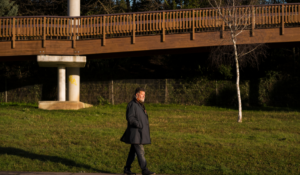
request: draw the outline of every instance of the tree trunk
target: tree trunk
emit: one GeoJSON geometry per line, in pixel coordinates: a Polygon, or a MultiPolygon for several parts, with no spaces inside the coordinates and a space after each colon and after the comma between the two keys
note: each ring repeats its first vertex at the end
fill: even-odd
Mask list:
{"type": "Polygon", "coordinates": [[[127,11],[130,12],[131,12],[130,3],[130,1],[128,0],[126,0],[127,7],[127,11]]]}
{"type": "Polygon", "coordinates": [[[238,103],[239,111],[238,118],[238,122],[241,123],[242,121],[242,105],[240,92],[240,88],[239,84],[240,80],[239,67],[239,63],[237,50],[236,41],[235,37],[233,32],[230,34],[232,35],[232,39],[234,48],[235,59],[236,65],[236,71],[237,75],[236,82],[237,93],[238,103]]]}

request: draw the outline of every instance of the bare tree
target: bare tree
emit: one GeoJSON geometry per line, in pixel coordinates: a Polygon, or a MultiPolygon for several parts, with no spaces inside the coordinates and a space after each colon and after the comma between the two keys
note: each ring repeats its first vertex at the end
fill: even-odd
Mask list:
{"type": "Polygon", "coordinates": [[[240,66],[249,64],[254,65],[258,65],[259,59],[259,54],[265,55],[265,51],[262,47],[263,44],[245,45],[237,45],[238,38],[242,32],[246,30],[251,28],[253,23],[255,24],[254,17],[254,12],[253,5],[257,4],[259,0],[209,0],[210,5],[215,8],[218,14],[221,18],[221,22],[227,26],[227,28],[230,32],[230,40],[232,41],[232,45],[228,46],[219,47],[214,51],[212,52],[211,56],[215,62],[221,63],[219,62],[235,63],[236,69],[236,80],[237,96],[239,113],[238,114],[238,122],[242,122],[242,105],[240,89],[240,66]],[[237,7],[243,5],[242,11],[237,7]]]}

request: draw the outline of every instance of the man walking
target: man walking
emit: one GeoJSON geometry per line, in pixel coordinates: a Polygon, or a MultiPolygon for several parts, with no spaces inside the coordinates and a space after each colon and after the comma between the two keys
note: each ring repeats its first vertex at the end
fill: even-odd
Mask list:
{"type": "Polygon", "coordinates": [[[147,144],[151,144],[149,124],[148,120],[148,116],[144,106],[145,94],[145,90],[142,88],[136,88],[134,97],[132,101],[128,103],[126,114],[127,128],[121,139],[121,141],[131,145],[129,153],[126,164],[124,168],[124,175],[130,175],[135,174],[130,171],[131,165],[137,155],[139,164],[142,170],[142,175],[154,175],[157,173],[152,172],[147,169],[147,163],[145,157],[145,153],[143,145],[147,144]]]}

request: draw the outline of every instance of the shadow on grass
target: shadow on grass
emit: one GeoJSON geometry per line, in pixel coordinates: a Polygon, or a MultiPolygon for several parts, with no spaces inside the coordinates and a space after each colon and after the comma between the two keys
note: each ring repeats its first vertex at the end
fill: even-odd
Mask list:
{"type": "Polygon", "coordinates": [[[41,155],[33,153],[28,152],[21,149],[10,147],[0,147],[0,155],[2,154],[13,155],[22,157],[26,158],[35,159],[46,162],[46,161],[50,161],[55,163],[59,163],[63,164],[67,166],[74,167],[83,168],[89,170],[95,171],[99,173],[109,173],[113,174],[113,173],[106,171],[99,170],[91,167],[91,166],[83,164],[79,164],[72,160],[67,159],[56,156],[41,155]]]}

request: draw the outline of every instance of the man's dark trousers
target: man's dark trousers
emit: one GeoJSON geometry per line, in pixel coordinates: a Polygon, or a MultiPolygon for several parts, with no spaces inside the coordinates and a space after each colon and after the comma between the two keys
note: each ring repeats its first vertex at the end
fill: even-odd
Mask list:
{"type": "Polygon", "coordinates": [[[132,164],[136,156],[137,156],[139,164],[142,170],[143,171],[147,169],[147,164],[144,154],[145,156],[145,153],[143,145],[139,144],[131,144],[130,151],[128,155],[128,157],[126,163],[126,168],[129,169],[131,168],[131,164],[132,164]]]}

